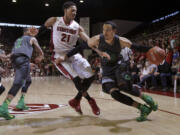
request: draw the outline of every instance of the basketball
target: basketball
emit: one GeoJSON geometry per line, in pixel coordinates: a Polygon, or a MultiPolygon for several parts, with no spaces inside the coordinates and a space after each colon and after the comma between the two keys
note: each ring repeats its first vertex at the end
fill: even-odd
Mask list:
{"type": "Polygon", "coordinates": [[[29,30],[31,34],[31,36],[36,36],[38,34],[39,30],[38,29],[34,27],[30,27],[29,30]]]}
{"type": "Polygon", "coordinates": [[[156,46],[152,48],[146,53],[146,56],[150,63],[158,65],[161,63],[162,63],[162,62],[165,58],[166,54],[164,50],[156,46]]]}

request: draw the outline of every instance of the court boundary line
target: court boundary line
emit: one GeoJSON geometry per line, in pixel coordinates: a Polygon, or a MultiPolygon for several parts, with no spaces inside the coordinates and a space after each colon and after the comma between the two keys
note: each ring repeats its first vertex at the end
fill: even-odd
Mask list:
{"type": "MultiPolygon", "coordinates": [[[[162,109],[158,109],[159,111],[170,114],[178,116],[180,116],[180,114],[168,111],[162,109]]],[[[103,100],[109,100],[111,101],[118,102],[113,99],[109,99],[96,97],[94,97],[92,98],[103,100]]],[[[58,95],[67,96],[75,96],[73,95],[67,95],[59,94],[58,95]]],[[[49,94],[52,95],[57,95],[57,94],[49,94]]],[[[155,93],[155,95],[156,95],[156,94],[155,93]]]]}
{"type": "Polygon", "coordinates": [[[151,93],[152,94],[164,96],[176,98],[180,98],[180,93],[176,93],[178,92],[175,93],[170,91],[165,92],[161,91],[154,90],[156,91],[150,90],[145,89],[147,90],[142,90],[142,92],[151,93]]]}

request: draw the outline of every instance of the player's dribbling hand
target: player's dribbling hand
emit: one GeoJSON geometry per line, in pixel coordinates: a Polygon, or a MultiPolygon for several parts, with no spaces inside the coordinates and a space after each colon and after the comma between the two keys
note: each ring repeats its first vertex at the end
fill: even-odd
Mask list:
{"type": "Polygon", "coordinates": [[[65,61],[67,58],[66,54],[64,58],[58,57],[55,61],[56,65],[60,64],[60,63],[65,61]]]}

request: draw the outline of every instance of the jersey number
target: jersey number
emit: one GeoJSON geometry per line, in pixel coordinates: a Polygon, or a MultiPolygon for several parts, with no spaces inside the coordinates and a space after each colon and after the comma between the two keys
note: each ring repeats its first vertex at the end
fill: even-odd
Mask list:
{"type": "Polygon", "coordinates": [[[60,36],[62,36],[61,41],[65,42],[69,42],[70,40],[70,35],[64,34],[64,33],[60,36]]]}
{"type": "Polygon", "coordinates": [[[24,39],[20,38],[19,38],[16,43],[15,47],[16,49],[21,47],[22,41],[24,39]]]}

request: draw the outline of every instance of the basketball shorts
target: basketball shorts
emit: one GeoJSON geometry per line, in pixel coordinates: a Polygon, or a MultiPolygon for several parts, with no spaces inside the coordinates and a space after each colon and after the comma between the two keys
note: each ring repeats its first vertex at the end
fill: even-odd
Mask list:
{"type": "MultiPolygon", "coordinates": [[[[53,62],[57,69],[66,77],[70,79],[72,79],[78,76],[82,79],[89,78],[93,76],[94,74],[89,63],[86,59],[82,57],[82,55],[78,53],[79,54],[76,54],[68,59],[68,60],[57,65],[53,62]]],[[[65,54],[55,53],[54,58],[55,59],[59,57],[60,57],[64,58],[65,54]]]]}

